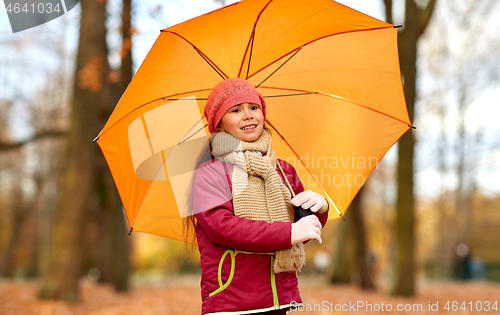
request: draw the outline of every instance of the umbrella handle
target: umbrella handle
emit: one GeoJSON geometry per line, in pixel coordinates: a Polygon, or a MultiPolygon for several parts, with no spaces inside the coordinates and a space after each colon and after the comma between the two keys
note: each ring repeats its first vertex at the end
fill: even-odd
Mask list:
{"type": "MultiPolygon", "coordinates": [[[[300,206],[294,206],[294,210],[296,214],[296,221],[300,220],[300,219],[309,215],[312,215],[312,211],[308,209],[304,209],[300,206]]],[[[295,197],[295,194],[293,189],[280,165],[280,164],[277,160],[276,162],[288,186],[293,197],[295,197]]]]}
{"type": "Polygon", "coordinates": [[[296,196],[295,195],[294,191],[291,186],[291,185],[288,180],[284,172],[281,167],[281,166],[277,159],[276,162],[281,172],[283,177],[288,185],[289,188],[292,195],[292,198],[296,196]]]}
{"type": "Polygon", "coordinates": [[[300,220],[302,218],[307,216],[312,215],[312,211],[309,209],[304,209],[300,206],[294,206],[294,210],[297,216],[296,221],[300,220]]]}

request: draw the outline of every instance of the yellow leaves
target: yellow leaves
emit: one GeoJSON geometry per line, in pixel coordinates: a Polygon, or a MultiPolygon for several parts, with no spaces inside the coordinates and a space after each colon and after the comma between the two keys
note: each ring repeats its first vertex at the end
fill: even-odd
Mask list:
{"type": "Polygon", "coordinates": [[[124,59],[127,54],[128,54],[132,47],[132,42],[131,38],[124,38],[123,40],[122,47],[120,52],[120,56],[122,60],[124,59]]]}
{"type": "Polygon", "coordinates": [[[125,58],[132,48],[132,38],[133,36],[138,34],[139,32],[136,27],[131,27],[129,31],[129,36],[125,38],[123,38],[122,46],[120,52],[120,56],[122,60],[125,58]]]}
{"type": "Polygon", "coordinates": [[[103,72],[107,69],[103,67],[103,61],[101,57],[95,57],[88,62],[83,68],[79,70],[77,74],[78,86],[82,89],[89,89],[94,92],[98,92],[102,89],[103,85],[103,79],[110,83],[115,83],[119,82],[120,78],[120,72],[116,70],[108,69],[107,75],[103,72]]]}
{"type": "MultiPolygon", "coordinates": [[[[157,279],[137,278],[129,293],[116,293],[110,284],[98,284],[87,279],[81,282],[82,303],[71,303],[52,300],[36,300],[38,283],[30,281],[16,281],[4,279],[0,283],[0,314],[81,314],[100,315],[109,314],[118,315],[141,314],[182,315],[201,314],[200,275],[175,275],[157,279]]],[[[318,315],[323,314],[458,314],[478,314],[474,309],[471,313],[470,308],[480,304],[486,305],[485,301],[489,301],[493,304],[500,294],[500,286],[494,283],[482,282],[421,282],[417,297],[395,297],[372,291],[363,291],[352,285],[326,285],[324,277],[299,275],[301,296],[305,306],[304,310],[308,309],[312,311],[300,311],[296,314],[318,315]],[[450,312],[444,308],[448,301],[450,305],[455,301],[460,305],[465,301],[468,311],[461,310],[450,312]],[[370,311],[368,303],[374,308],[383,304],[386,310],[390,304],[394,311],[370,311]],[[419,307],[421,311],[396,311],[398,305],[414,308],[419,307]],[[429,306],[438,303],[438,311],[430,311],[429,306]],[[356,306],[363,304],[356,312],[348,304],[356,306]],[[344,306],[345,311],[335,311],[335,307],[339,310],[344,306]]],[[[488,312],[497,314],[495,310],[488,312]]]]}
{"type": "Polygon", "coordinates": [[[120,78],[120,72],[115,70],[110,70],[107,76],[107,81],[111,83],[115,83],[119,82],[120,78]]]}
{"type": "Polygon", "coordinates": [[[102,87],[102,75],[103,71],[102,67],[103,65],[103,61],[101,57],[95,57],[89,61],[83,68],[79,70],[77,74],[78,86],[82,89],[89,89],[94,92],[99,92],[102,87]]]}

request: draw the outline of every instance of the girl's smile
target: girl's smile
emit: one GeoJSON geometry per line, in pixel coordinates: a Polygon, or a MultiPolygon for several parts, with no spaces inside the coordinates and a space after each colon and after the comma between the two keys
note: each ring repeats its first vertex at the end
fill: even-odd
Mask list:
{"type": "Polygon", "coordinates": [[[261,109],[258,105],[250,103],[244,103],[231,107],[221,119],[220,125],[224,131],[238,137],[240,140],[249,142],[254,141],[261,135],[263,129],[264,117],[261,109]]]}

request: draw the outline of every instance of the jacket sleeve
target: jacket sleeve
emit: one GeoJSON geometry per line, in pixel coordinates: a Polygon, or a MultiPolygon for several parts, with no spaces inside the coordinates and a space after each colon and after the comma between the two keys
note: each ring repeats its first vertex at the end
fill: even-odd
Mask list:
{"type": "Polygon", "coordinates": [[[318,217],[318,218],[321,223],[323,228],[324,228],[328,219],[328,214],[330,205],[329,204],[328,200],[325,197],[325,199],[327,203],[327,208],[321,212],[319,211],[314,214],[318,217]]]}
{"type": "Polygon", "coordinates": [[[264,221],[257,221],[238,217],[233,214],[232,196],[228,188],[228,183],[224,174],[220,174],[214,167],[210,166],[198,169],[196,173],[193,194],[193,210],[200,226],[212,243],[223,247],[248,251],[264,252],[277,250],[291,248],[291,222],[280,222],[268,223],[264,221]]]}
{"type": "MultiPolygon", "coordinates": [[[[282,167],[285,174],[296,195],[304,191],[305,190],[301,181],[294,167],[289,163],[283,160],[278,159],[278,161],[282,167]]],[[[318,218],[324,228],[328,218],[329,204],[328,200],[325,199],[327,203],[327,208],[320,213],[314,213],[318,218]]],[[[285,184],[288,188],[288,186],[285,180],[285,184]]]]}

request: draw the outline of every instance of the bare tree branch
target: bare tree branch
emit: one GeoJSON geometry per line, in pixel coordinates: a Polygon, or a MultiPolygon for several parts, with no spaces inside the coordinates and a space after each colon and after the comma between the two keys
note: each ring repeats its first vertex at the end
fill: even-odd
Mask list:
{"type": "Polygon", "coordinates": [[[15,142],[0,142],[0,152],[12,150],[20,148],[29,143],[40,140],[46,138],[54,138],[63,137],[67,136],[67,131],[54,130],[52,131],[45,131],[39,132],[35,134],[29,138],[21,141],[15,142]]]}
{"type": "Polygon", "coordinates": [[[437,0],[429,0],[429,1],[425,9],[419,9],[419,31],[419,36],[423,34],[426,28],[429,23],[434,11],[436,6],[437,0]]]}
{"type": "Polygon", "coordinates": [[[225,6],[226,4],[226,0],[214,0],[214,2],[220,4],[221,6],[225,6]]]}
{"type": "Polygon", "coordinates": [[[392,9],[392,0],[383,0],[385,6],[385,10],[386,22],[392,24],[393,24],[392,9]]]}

